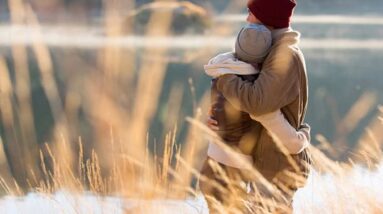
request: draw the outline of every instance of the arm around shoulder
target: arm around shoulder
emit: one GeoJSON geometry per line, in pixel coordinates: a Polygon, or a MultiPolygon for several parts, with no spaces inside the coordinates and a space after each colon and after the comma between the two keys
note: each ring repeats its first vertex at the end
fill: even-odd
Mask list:
{"type": "MultiPolygon", "coordinates": [[[[252,115],[258,116],[264,114],[275,111],[291,103],[299,94],[299,79],[297,57],[293,51],[289,51],[285,53],[287,56],[280,57],[272,56],[266,60],[258,79],[254,82],[244,81],[238,76],[230,74],[224,75],[218,79],[217,86],[218,90],[222,92],[225,98],[235,107],[252,115]]],[[[276,56],[282,56],[279,52],[276,56]]]]}
{"type": "Polygon", "coordinates": [[[261,123],[266,129],[271,136],[274,140],[280,142],[287,150],[291,154],[298,154],[302,152],[302,151],[309,146],[311,138],[310,137],[310,126],[307,124],[302,124],[299,128],[299,130],[297,130],[291,126],[280,110],[270,113],[257,117],[252,116],[252,120],[253,119],[261,123]]]}

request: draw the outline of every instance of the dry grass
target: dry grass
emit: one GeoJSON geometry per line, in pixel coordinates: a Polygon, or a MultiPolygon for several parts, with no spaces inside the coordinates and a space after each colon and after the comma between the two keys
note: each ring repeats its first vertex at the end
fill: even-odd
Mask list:
{"type": "MultiPolygon", "coordinates": [[[[136,64],[137,50],[123,50],[117,45],[109,44],[97,52],[98,60],[96,64],[91,66],[75,56],[62,60],[63,69],[87,70],[92,72],[80,83],[74,79],[68,79],[64,99],[60,98],[58,87],[54,78],[54,69],[49,49],[41,38],[38,20],[30,6],[22,0],[9,1],[12,18],[12,25],[26,25],[36,29],[31,48],[36,59],[44,91],[54,118],[54,126],[51,143],[46,143],[39,147],[34,130],[34,121],[31,104],[30,82],[27,47],[22,44],[13,44],[12,49],[12,59],[15,65],[15,76],[13,80],[4,59],[0,57],[0,108],[2,123],[7,134],[3,141],[14,142],[8,161],[14,169],[19,169],[17,173],[13,172],[13,177],[4,175],[0,182],[2,188],[7,194],[21,195],[28,191],[34,191],[49,194],[64,189],[76,192],[90,191],[100,195],[116,195],[124,197],[148,199],[163,198],[182,198],[199,195],[199,191],[191,185],[191,181],[199,176],[199,169],[207,135],[215,139],[217,143],[225,145],[204,124],[207,101],[206,97],[198,102],[194,99],[194,115],[187,119],[191,126],[188,136],[182,146],[177,140],[177,118],[170,118],[166,128],[169,132],[164,138],[155,143],[164,147],[162,154],[157,154],[150,149],[149,127],[156,111],[167,67],[166,61],[152,59],[164,57],[168,52],[167,48],[147,49],[140,53],[142,57],[140,62],[136,64]],[[94,142],[83,142],[75,130],[78,112],[80,108],[84,110],[94,130],[94,142]]],[[[323,153],[337,154],[323,136],[316,137],[322,144],[317,148],[310,148],[315,162],[314,167],[316,171],[333,175],[340,180],[347,177],[348,170],[354,167],[354,161],[361,163],[373,170],[382,159],[382,108],[380,113],[367,129],[354,153],[355,158],[346,163],[340,163],[332,160],[323,153]]],[[[349,133],[375,104],[375,94],[367,93],[362,96],[342,122],[339,128],[339,144],[343,146],[345,133],[349,133]]],[[[234,203],[223,205],[218,202],[214,206],[223,213],[241,213],[237,205],[245,203],[239,200],[243,190],[217,166],[213,167],[229,185],[227,189],[215,184],[234,203]]],[[[105,32],[108,37],[117,38],[121,36],[124,20],[118,12],[119,1],[105,1],[105,32]]],[[[168,36],[172,14],[155,13],[150,18],[147,36],[168,36]]],[[[267,212],[265,207],[278,207],[284,209],[282,205],[262,198],[256,193],[249,198],[249,209],[255,212],[267,212]],[[252,200],[261,201],[262,207],[252,207],[252,200]]],[[[168,101],[171,112],[178,112],[182,98],[178,86],[171,91],[173,99],[168,101]]],[[[260,179],[264,186],[278,195],[278,191],[264,179],[260,179]]],[[[263,178],[256,170],[250,170],[249,174],[254,177],[263,178]]],[[[376,212],[382,212],[381,207],[376,207],[376,212]]],[[[367,203],[374,204],[373,197],[367,203]]],[[[342,208],[337,208],[337,212],[342,213],[342,208]]],[[[128,1],[134,6],[135,1],[128,1]]]]}

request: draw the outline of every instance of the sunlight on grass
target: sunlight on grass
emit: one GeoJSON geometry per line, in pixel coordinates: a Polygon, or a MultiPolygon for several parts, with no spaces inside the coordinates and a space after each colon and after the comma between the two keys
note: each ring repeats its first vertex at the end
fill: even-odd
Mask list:
{"type": "MultiPolygon", "coordinates": [[[[204,125],[209,103],[208,92],[197,101],[192,77],[188,82],[191,95],[185,99],[193,99],[193,113],[184,117],[180,112],[185,87],[181,85],[172,86],[167,105],[166,122],[162,139],[153,139],[149,130],[160,104],[161,92],[167,85],[164,81],[169,63],[165,60],[154,60],[168,57],[171,51],[169,45],[148,43],[139,47],[127,48],[105,40],[98,41],[101,45],[92,45],[95,61],[83,59],[79,50],[63,50],[55,65],[52,55],[52,47],[47,45],[38,18],[30,5],[20,0],[11,0],[9,4],[11,15],[11,28],[22,26],[33,29],[30,43],[10,43],[12,64],[0,55],[0,118],[4,130],[0,142],[5,147],[0,150],[0,186],[5,196],[0,202],[0,206],[11,210],[36,200],[43,209],[68,213],[88,212],[87,205],[96,213],[113,210],[117,213],[154,213],[169,213],[183,209],[187,213],[206,213],[207,209],[196,183],[198,179],[208,179],[198,174],[203,160],[208,138],[214,139],[216,143],[224,145],[216,135],[204,125]],[[35,61],[43,91],[53,120],[52,130],[46,142],[38,142],[34,112],[31,80],[30,61],[35,61]],[[185,139],[181,141],[177,138],[182,126],[188,126],[185,139]],[[59,71],[64,78],[61,83],[57,81],[59,71]],[[90,138],[83,137],[83,133],[90,134],[90,138]],[[27,195],[21,200],[16,196],[27,195]],[[88,128],[81,127],[85,122],[88,128]]],[[[338,151],[347,146],[347,136],[378,104],[376,94],[367,91],[359,98],[339,124],[336,142],[328,142],[324,135],[315,136],[320,145],[310,147],[314,163],[306,187],[298,191],[294,200],[295,213],[374,213],[383,212],[381,193],[383,189],[379,181],[383,179],[382,157],[383,123],[383,108],[379,108],[378,113],[368,125],[357,146],[345,161],[335,161],[335,158],[345,154],[338,151]]],[[[132,30],[126,28],[124,19],[117,13],[120,1],[106,1],[102,28],[105,38],[113,40],[132,30]]],[[[144,39],[156,37],[172,38],[171,25],[173,18],[172,11],[155,10],[150,16],[144,39]]],[[[227,205],[216,203],[217,209],[227,213],[241,213],[237,207],[245,202],[238,200],[242,190],[216,165],[215,169],[230,186],[225,190],[219,183],[214,184],[234,203],[227,205]]],[[[255,194],[248,198],[249,210],[266,213],[266,209],[285,208],[273,201],[264,199],[255,194]]],[[[278,197],[282,197],[276,188],[264,179],[256,169],[247,172],[278,197]]],[[[209,54],[214,47],[205,46],[206,40],[199,51],[209,54]]],[[[175,45],[186,42],[175,40],[166,41],[175,45]]],[[[304,179],[292,173],[290,177],[299,181],[304,179]]],[[[383,48],[372,42],[368,47],[383,48]]],[[[169,1],[172,7],[178,4],[174,1],[169,1]]],[[[305,45],[319,46],[313,42],[305,45]]],[[[20,213],[29,209],[19,208],[20,213]]],[[[199,41],[190,41],[186,46],[199,41]]],[[[163,43],[154,39],[154,43],[163,43]]],[[[135,1],[129,1],[133,6],[135,1]]]]}

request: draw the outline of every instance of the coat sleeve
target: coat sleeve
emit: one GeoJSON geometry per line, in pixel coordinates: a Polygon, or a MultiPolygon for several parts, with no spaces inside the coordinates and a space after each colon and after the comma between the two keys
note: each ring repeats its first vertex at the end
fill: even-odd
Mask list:
{"type": "Polygon", "coordinates": [[[291,154],[298,154],[308,147],[311,139],[310,136],[310,126],[306,123],[301,125],[298,130],[291,126],[287,119],[284,116],[280,110],[263,115],[255,118],[253,117],[251,118],[261,123],[264,128],[268,131],[275,142],[280,142],[287,150],[291,154]]]}
{"type": "Polygon", "coordinates": [[[294,101],[299,95],[299,75],[297,58],[295,56],[292,52],[281,52],[280,57],[275,57],[267,62],[265,62],[258,79],[253,82],[244,81],[238,76],[231,74],[224,75],[219,78],[217,84],[217,89],[222,92],[225,98],[235,107],[240,110],[248,113],[254,116],[258,116],[278,110],[294,101]]]}

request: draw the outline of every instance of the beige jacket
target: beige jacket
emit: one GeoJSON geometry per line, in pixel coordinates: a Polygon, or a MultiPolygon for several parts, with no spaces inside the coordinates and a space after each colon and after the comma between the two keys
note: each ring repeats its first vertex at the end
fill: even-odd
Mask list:
{"type": "MultiPolygon", "coordinates": [[[[228,74],[223,76],[218,79],[217,86],[218,90],[222,92],[224,97],[234,106],[239,109],[250,114],[254,118],[260,117],[276,110],[280,109],[291,125],[297,130],[303,123],[306,112],[308,95],[307,76],[305,62],[303,55],[298,46],[300,34],[288,28],[272,31],[273,41],[273,45],[269,54],[263,64],[261,72],[257,80],[253,83],[245,81],[233,74],[228,74]]],[[[276,183],[281,182],[293,189],[303,186],[304,182],[297,183],[297,179],[292,179],[288,176],[289,172],[296,172],[306,178],[309,170],[308,163],[312,162],[309,156],[308,149],[304,149],[301,153],[288,155],[297,162],[296,164],[289,162],[287,157],[263,126],[259,123],[256,131],[257,141],[252,153],[254,165],[264,176],[267,180],[272,180],[276,183]]]]}

